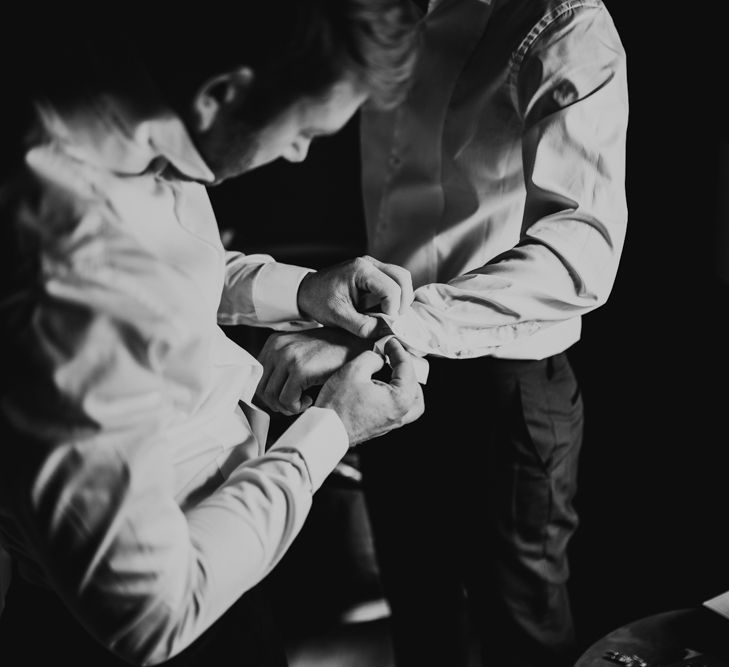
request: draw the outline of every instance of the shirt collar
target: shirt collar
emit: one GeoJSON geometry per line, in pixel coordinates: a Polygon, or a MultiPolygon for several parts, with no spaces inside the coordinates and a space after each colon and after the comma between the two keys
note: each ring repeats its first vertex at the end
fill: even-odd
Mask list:
{"type": "Polygon", "coordinates": [[[113,92],[89,93],[75,102],[72,108],[55,108],[52,100],[39,103],[42,122],[53,138],[61,141],[67,153],[79,159],[122,174],[140,174],[148,170],[152,164],[159,165],[161,159],[169,163],[185,178],[211,184],[216,178],[195,147],[182,121],[162,100],[155,86],[142,69],[136,66],[133,73],[134,89],[123,95],[113,92]]]}
{"type": "Polygon", "coordinates": [[[153,150],[166,159],[182,174],[190,179],[210,183],[214,181],[215,177],[195,147],[181,120],[170,111],[158,117],[145,122],[145,140],[153,150]]]}

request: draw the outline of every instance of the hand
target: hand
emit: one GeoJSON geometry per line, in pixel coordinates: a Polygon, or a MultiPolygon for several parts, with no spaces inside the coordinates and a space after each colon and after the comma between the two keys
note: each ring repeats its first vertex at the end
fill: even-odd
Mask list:
{"type": "Polygon", "coordinates": [[[385,349],[392,367],[390,383],[372,379],[372,375],[381,369],[384,363],[381,355],[368,351],[363,353],[344,366],[327,380],[317,397],[316,406],[335,410],[341,419],[348,433],[351,446],[383,434],[416,420],[424,412],[424,399],[422,390],[415,376],[415,371],[409,354],[396,339],[391,339],[385,349]]]}
{"type": "Polygon", "coordinates": [[[274,333],[268,339],[257,359],[263,365],[263,374],[256,391],[257,398],[270,409],[288,415],[298,414],[312,405],[313,399],[303,393],[308,388],[323,385],[329,377],[346,363],[371,346],[367,341],[340,330],[332,329],[317,329],[299,333],[274,333]]]}
{"type": "Polygon", "coordinates": [[[394,317],[400,314],[413,301],[413,289],[410,273],[405,269],[396,265],[383,263],[367,255],[320,271],[307,274],[300,285],[297,297],[299,309],[303,314],[322,324],[339,327],[359,337],[368,338],[375,336],[381,327],[379,319],[361,312],[372,305],[379,304],[383,312],[394,317]]]}

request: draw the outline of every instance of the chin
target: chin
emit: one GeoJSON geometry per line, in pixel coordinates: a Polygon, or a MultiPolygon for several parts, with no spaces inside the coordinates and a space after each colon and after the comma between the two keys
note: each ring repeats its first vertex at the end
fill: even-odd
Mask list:
{"type": "Polygon", "coordinates": [[[214,173],[214,181],[210,184],[214,186],[223,182],[240,176],[262,165],[261,162],[247,160],[243,162],[235,165],[230,165],[222,169],[216,170],[214,173]]]}
{"type": "Polygon", "coordinates": [[[213,185],[217,185],[230,179],[237,177],[266,163],[265,155],[261,152],[258,141],[248,134],[245,141],[230,141],[223,149],[219,146],[217,151],[211,151],[207,161],[214,175],[213,185]]]}

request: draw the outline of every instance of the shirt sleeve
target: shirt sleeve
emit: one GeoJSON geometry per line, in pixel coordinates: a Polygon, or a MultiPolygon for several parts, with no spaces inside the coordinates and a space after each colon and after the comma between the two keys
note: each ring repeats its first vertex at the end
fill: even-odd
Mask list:
{"type": "Polygon", "coordinates": [[[319,324],[304,317],[299,310],[297,300],[299,286],[304,277],[313,270],[302,267],[275,262],[272,257],[263,254],[247,255],[229,250],[226,254],[226,272],[224,288],[218,312],[218,323],[225,325],[245,325],[263,327],[284,331],[303,330],[320,326],[319,324]]]}
{"type": "Polygon", "coordinates": [[[411,310],[389,322],[391,330],[413,353],[452,357],[486,356],[521,338],[588,312],[606,302],[615,278],[626,231],[625,150],[628,115],[628,100],[625,54],[611,18],[603,8],[584,8],[565,12],[531,35],[518,51],[513,80],[514,111],[524,126],[522,144],[526,198],[519,244],[480,267],[445,284],[429,284],[417,289],[411,310]]]}
{"type": "Polygon", "coordinates": [[[35,279],[1,301],[2,398],[0,406],[0,516],[11,517],[24,554],[37,563],[45,579],[89,632],[118,656],[135,664],[155,664],[165,661],[189,645],[277,563],[303,525],[314,492],[348,449],[344,426],[332,410],[310,409],[289,428],[265,455],[240,465],[209,495],[182,509],[175,500],[175,429],[185,428],[195,376],[209,363],[208,347],[194,323],[211,316],[186,310],[196,306],[187,283],[103,219],[103,213],[81,200],[59,201],[42,197],[38,206],[20,206],[27,228],[43,231],[40,266],[29,263],[35,279]],[[50,240],[56,224],[71,232],[50,240]]]}
{"type": "Polygon", "coordinates": [[[3,463],[17,475],[11,484],[20,508],[20,523],[30,538],[29,547],[49,583],[91,633],[117,655],[138,664],[155,664],[170,658],[190,644],[278,562],[299,531],[311,506],[311,496],[347,451],[348,439],[341,421],[332,410],[310,409],[264,455],[239,466],[215,492],[184,511],[176,503],[174,489],[173,436],[167,428],[176,413],[174,390],[161,377],[169,349],[152,340],[147,345],[101,318],[60,307],[53,313],[38,313],[41,330],[35,330],[34,349],[46,353],[33,369],[33,380],[18,381],[17,391],[5,398],[2,418],[12,425],[14,454],[3,463]]]}

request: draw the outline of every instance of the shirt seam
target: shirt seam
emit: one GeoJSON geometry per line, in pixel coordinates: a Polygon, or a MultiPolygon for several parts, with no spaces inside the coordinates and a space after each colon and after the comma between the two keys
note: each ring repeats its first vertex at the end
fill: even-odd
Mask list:
{"type": "Polygon", "coordinates": [[[515,108],[518,108],[518,100],[516,99],[517,81],[522,66],[528,52],[547,28],[557,20],[569,12],[580,9],[605,9],[602,0],[565,0],[550,10],[535,24],[513,52],[511,59],[509,81],[509,86],[515,108]]]}

